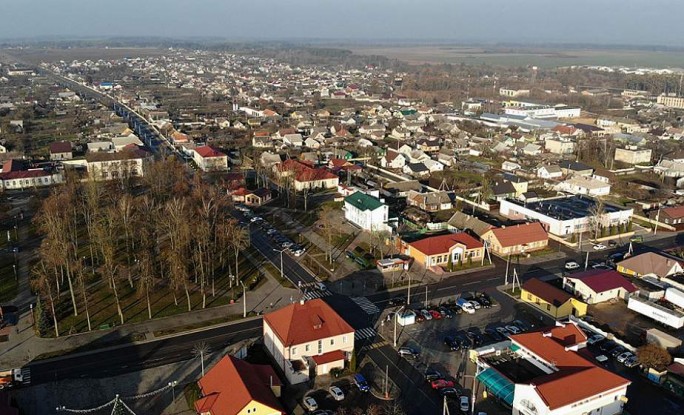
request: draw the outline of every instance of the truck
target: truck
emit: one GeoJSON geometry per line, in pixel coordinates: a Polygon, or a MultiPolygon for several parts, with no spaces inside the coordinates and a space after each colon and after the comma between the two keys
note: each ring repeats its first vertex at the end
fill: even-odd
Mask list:
{"type": "Polygon", "coordinates": [[[21,369],[8,369],[6,370],[0,370],[0,390],[10,388],[23,382],[23,377],[21,369]]]}

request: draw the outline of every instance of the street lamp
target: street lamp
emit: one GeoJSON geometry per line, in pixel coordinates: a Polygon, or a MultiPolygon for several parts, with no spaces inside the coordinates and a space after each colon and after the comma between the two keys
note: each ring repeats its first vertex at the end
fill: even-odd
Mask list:
{"type": "Polygon", "coordinates": [[[16,268],[16,264],[14,264],[12,265],[15,277],[15,280],[18,280],[17,270],[16,268]]]}
{"type": "Polygon", "coordinates": [[[172,388],[172,395],[173,399],[172,402],[175,402],[175,387],[177,384],[177,380],[176,382],[175,380],[168,383],[168,386],[172,388]]]}
{"type": "Polygon", "coordinates": [[[280,250],[273,248],[272,247],[273,251],[281,253],[280,254],[280,272],[281,282],[284,278],[283,261],[283,253],[287,248],[280,250]]]}
{"type": "Polygon", "coordinates": [[[247,317],[246,316],[246,288],[243,282],[241,280],[240,283],[242,285],[243,289],[243,318],[247,317]]]}
{"type": "Polygon", "coordinates": [[[408,283],[407,300],[407,305],[410,305],[410,299],[411,293],[410,295],[411,283],[411,274],[412,273],[408,272],[408,276],[409,278],[408,283]]]}
{"type": "Polygon", "coordinates": [[[402,306],[395,312],[394,325],[394,332],[393,341],[394,347],[397,347],[397,322],[399,314],[404,308],[404,306],[402,306]]]}

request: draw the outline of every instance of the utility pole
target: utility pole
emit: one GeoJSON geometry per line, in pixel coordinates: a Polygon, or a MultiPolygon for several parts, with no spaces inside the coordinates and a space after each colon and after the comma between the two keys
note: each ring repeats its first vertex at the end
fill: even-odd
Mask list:
{"type": "Polygon", "coordinates": [[[243,282],[241,280],[240,283],[242,285],[243,289],[243,295],[242,299],[243,305],[243,318],[246,318],[246,313],[247,315],[246,308],[246,288],[243,282]]]}
{"type": "Polygon", "coordinates": [[[411,283],[411,275],[409,271],[408,276],[409,277],[408,284],[407,300],[406,304],[409,305],[410,303],[410,299],[411,293],[410,295],[411,283]]]}
{"type": "Polygon", "coordinates": [[[510,253],[507,258],[506,266],[505,277],[505,285],[508,285],[509,266],[510,262],[510,253]]]}
{"type": "Polygon", "coordinates": [[[429,307],[428,306],[428,287],[426,284],[425,289],[425,308],[429,307]]]}
{"type": "Polygon", "coordinates": [[[388,365],[386,365],[385,378],[385,383],[384,394],[386,399],[389,399],[388,386],[388,365]]]}

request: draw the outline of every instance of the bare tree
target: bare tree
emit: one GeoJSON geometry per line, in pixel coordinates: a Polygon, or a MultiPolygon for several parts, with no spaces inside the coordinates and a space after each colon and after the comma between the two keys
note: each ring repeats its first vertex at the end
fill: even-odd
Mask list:
{"type": "Polygon", "coordinates": [[[42,260],[39,265],[34,268],[32,273],[34,277],[31,281],[31,283],[33,290],[41,294],[41,297],[47,300],[49,306],[51,311],[56,337],[60,336],[57,317],[55,309],[55,292],[56,288],[52,284],[52,280],[42,260]]]}
{"type": "Polygon", "coordinates": [[[319,219],[321,226],[321,228],[328,243],[328,248],[326,254],[326,260],[327,258],[331,264],[333,260],[332,253],[333,248],[332,243],[333,238],[337,233],[337,223],[335,223],[335,211],[332,205],[326,204],[321,209],[319,212],[319,219]]]}

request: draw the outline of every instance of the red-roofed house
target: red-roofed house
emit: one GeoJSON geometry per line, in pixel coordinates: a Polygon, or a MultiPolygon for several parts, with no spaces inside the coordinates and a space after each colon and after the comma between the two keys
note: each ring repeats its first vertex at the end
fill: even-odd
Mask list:
{"type": "Polygon", "coordinates": [[[446,266],[450,263],[455,264],[464,263],[469,260],[474,262],[482,260],[484,253],[484,248],[483,244],[468,234],[463,232],[455,233],[429,237],[412,242],[408,242],[402,241],[403,253],[410,256],[418,263],[427,268],[435,266],[446,266]]]}
{"type": "Polygon", "coordinates": [[[597,269],[578,273],[570,274],[563,278],[563,285],[565,289],[581,299],[588,304],[594,304],[619,298],[626,299],[629,294],[638,290],[635,286],[619,273],[613,270],[607,270],[597,269]]]}
{"type": "MultiPolygon", "coordinates": [[[[630,381],[595,364],[592,360],[581,353],[586,344],[586,337],[574,323],[567,323],[558,327],[509,336],[511,340],[510,350],[514,350],[514,358],[519,360],[515,363],[524,366],[526,361],[536,369],[528,377],[523,376],[513,381],[512,414],[519,415],[577,415],[592,414],[613,415],[622,413],[630,381]]],[[[496,363],[491,370],[497,370],[496,363]]]]}
{"type": "Polygon", "coordinates": [[[263,328],[264,342],[267,349],[284,372],[288,381],[292,384],[308,381],[310,377],[310,368],[314,368],[317,375],[328,374],[332,368],[344,368],[344,362],[350,357],[354,347],[354,338],[355,330],[330,307],[327,303],[320,299],[315,299],[310,301],[294,303],[265,315],[263,328]]]}
{"type": "Polygon", "coordinates": [[[555,319],[565,318],[571,315],[579,317],[586,315],[587,309],[587,305],[566,292],[546,282],[535,278],[527,280],[522,286],[521,293],[521,300],[531,305],[555,319]]]}
{"type": "Polygon", "coordinates": [[[306,163],[298,160],[289,159],[274,166],[274,170],[280,179],[290,177],[294,177],[294,186],[296,191],[300,191],[306,189],[310,189],[325,188],[323,189],[337,188],[339,181],[338,176],[322,168],[315,168],[306,163]]]}
{"type": "Polygon", "coordinates": [[[72,147],[71,142],[65,141],[59,141],[50,143],[49,148],[50,156],[50,160],[69,160],[73,158],[72,147]]]}
{"type": "Polygon", "coordinates": [[[653,218],[658,220],[664,223],[675,227],[679,230],[684,230],[684,206],[678,206],[672,207],[664,208],[660,210],[660,214],[655,214],[653,218]]]}
{"type": "Polygon", "coordinates": [[[531,252],[537,250],[543,249],[548,246],[548,234],[539,222],[534,222],[519,225],[490,229],[482,235],[482,239],[488,242],[492,252],[498,255],[514,255],[531,252]]]}
{"type": "Polygon", "coordinates": [[[217,150],[210,146],[201,146],[192,150],[193,159],[200,169],[205,172],[214,171],[223,171],[227,170],[227,155],[217,150]]]}
{"type": "Polygon", "coordinates": [[[278,415],[286,413],[277,398],[280,397],[282,384],[272,367],[265,365],[257,365],[249,363],[228,355],[224,357],[201,378],[198,383],[202,397],[195,402],[195,409],[199,415],[278,415]]]}

